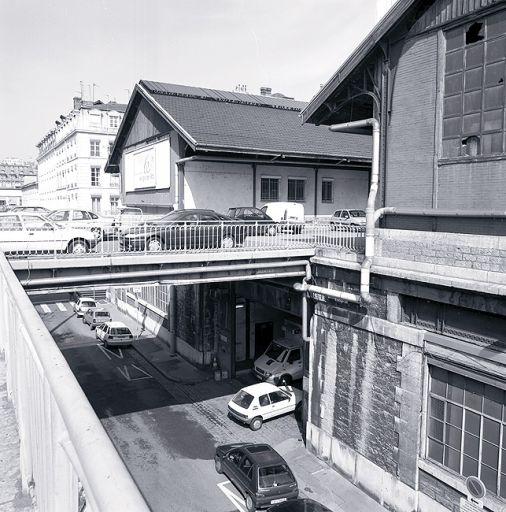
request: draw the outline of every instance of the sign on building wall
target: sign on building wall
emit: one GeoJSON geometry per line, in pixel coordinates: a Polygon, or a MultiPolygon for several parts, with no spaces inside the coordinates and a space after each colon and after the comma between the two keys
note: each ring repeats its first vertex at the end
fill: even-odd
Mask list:
{"type": "Polygon", "coordinates": [[[162,189],[170,187],[170,140],[164,140],[141,149],[125,154],[124,159],[124,173],[125,191],[128,192],[144,189],[162,189]]]}

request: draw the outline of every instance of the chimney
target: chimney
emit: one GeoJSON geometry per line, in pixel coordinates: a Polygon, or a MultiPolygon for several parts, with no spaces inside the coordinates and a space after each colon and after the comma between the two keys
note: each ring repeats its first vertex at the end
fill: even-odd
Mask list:
{"type": "Polygon", "coordinates": [[[82,104],[82,98],[78,97],[73,97],[73,109],[75,110],[79,110],[82,104]]]}
{"type": "Polygon", "coordinates": [[[272,88],[268,87],[261,87],[260,90],[260,94],[266,96],[270,96],[272,92],[272,88]]]}

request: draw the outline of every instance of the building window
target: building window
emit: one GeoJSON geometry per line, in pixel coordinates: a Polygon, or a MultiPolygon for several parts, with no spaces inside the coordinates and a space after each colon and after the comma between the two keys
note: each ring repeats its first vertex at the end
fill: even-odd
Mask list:
{"type": "Polygon", "coordinates": [[[443,116],[443,137],[442,152],[444,157],[475,156],[505,153],[505,127],[504,123],[505,105],[506,51],[506,12],[502,11],[476,22],[462,26],[446,32],[446,59],[443,116]]]}
{"type": "Polygon", "coordinates": [[[99,157],[100,155],[100,140],[90,140],[90,156],[93,157],[99,157]]]}
{"type": "Polygon", "coordinates": [[[328,203],[332,203],[333,201],[333,180],[324,180],[326,179],[322,180],[322,189],[321,196],[322,202],[328,203]]]}
{"type": "Polygon", "coordinates": [[[96,213],[100,213],[101,209],[101,196],[93,196],[91,197],[92,205],[92,211],[96,213]]]}
{"type": "Polygon", "coordinates": [[[118,116],[110,116],[109,119],[109,124],[110,128],[118,128],[119,124],[119,120],[118,116]]]}
{"type": "Polygon", "coordinates": [[[110,187],[118,188],[119,186],[119,174],[111,174],[110,177],[110,187]]]}
{"type": "Polygon", "coordinates": [[[506,494],[506,417],[505,394],[503,390],[431,365],[427,431],[427,457],[466,477],[471,475],[476,476],[484,482],[489,492],[505,498],[506,494]]]}
{"type": "Polygon", "coordinates": [[[111,196],[110,199],[110,209],[113,214],[117,213],[118,208],[119,204],[119,197],[115,196],[111,196]]]}
{"type": "Polygon", "coordinates": [[[288,201],[304,201],[305,181],[304,179],[292,179],[288,178],[288,201]]]}
{"type": "Polygon", "coordinates": [[[261,201],[275,201],[279,200],[279,178],[269,178],[261,177],[261,201]]]}
{"type": "Polygon", "coordinates": [[[96,187],[100,186],[100,167],[96,166],[92,166],[91,169],[91,185],[92,187],[96,187]]]}

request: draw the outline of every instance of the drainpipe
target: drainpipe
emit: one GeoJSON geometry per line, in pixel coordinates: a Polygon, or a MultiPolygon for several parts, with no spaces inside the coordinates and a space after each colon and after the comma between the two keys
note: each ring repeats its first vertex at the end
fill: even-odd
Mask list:
{"type": "Polygon", "coordinates": [[[370,270],[374,255],[375,208],[376,197],[378,189],[379,173],[380,126],[378,121],[373,118],[329,126],[329,129],[334,132],[339,132],[372,127],[373,143],[371,181],[369,194],[366,209],[365,251],[365,257],[361,267],[360,294],[362,301],[369,304],[372,300],[370,293],[370,270]]]}

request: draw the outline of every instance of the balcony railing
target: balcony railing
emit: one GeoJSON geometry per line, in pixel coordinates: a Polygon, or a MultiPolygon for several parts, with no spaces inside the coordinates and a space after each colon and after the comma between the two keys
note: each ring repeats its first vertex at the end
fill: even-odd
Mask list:
{"type": "Polygon", "coordinates": [[[292,249],[321,247],[356,253],[362,252],[364,244],[364,231],[362,227],[341,225],[326,223],[290,223],[192,222],[164,223],[153,221],[147,222],[97,223],[91,222],[68,222],[61,225],[48,224],[35,229],[18,226],[18,231],[0,230],[0,250],[5,252],[8,257],[60,257],[70,254],[74,256],[102,256],[114,254],[190,253],[199,252],[282,251],[292,249]]]}
{"type": "Polygon", "coordinates": [[[0,253],[0,321],[3,331],[0,337],[0,350],[5,352],[8,374],[8,392],[15,406],[20,438],[20,465],[23,490],[34,489],[38,512],[98,512],[115,511],[148,512],[148,507],[59,349],[26,294],[4,256],[0,253]]]}

